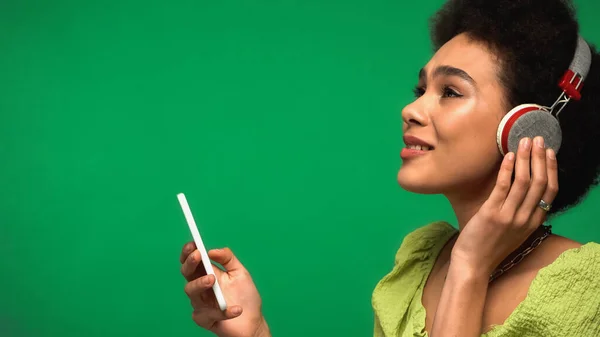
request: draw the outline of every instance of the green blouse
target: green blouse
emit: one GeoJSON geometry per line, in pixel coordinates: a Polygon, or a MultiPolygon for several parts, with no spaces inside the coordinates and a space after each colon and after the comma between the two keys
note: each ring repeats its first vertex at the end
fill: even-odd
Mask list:
{"type": "MultiPolygon", "coordinates": [[[[529,289],[527,296],[516,308],[502,325],[496,325],[482,337],[514,336],[525,337],[531,336],[550,337],[600,337],[600,243],[590,242],[582,246],[565,251],[551,264],[539,270],[529,289]]],[[[437,257],[445,244],[458,230],[446,222],[435,222],[411,232],[405,237],[395,257],[395,263],[391,272],[381,279],[373,291],[372,302],[375,318],[374,337],[427,337],[424,331],[426,313],[421,300],[425,284],[437,257]]]]}

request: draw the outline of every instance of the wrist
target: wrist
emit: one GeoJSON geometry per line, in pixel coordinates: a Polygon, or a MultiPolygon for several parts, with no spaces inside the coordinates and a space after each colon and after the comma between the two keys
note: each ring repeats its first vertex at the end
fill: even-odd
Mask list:
{"type": "Polygon", "coordinates": [[[462,280],[467,281],[488,281],[490,276],[490,272],[486,268],[478,267],[473,264],[467,263],[464,261],[455,259],[451,259],[449,267],[448,274],[447,278],[453,277],[453,278],[462,280]]]}
{"type": "Polygon", "coordinates": [[[253,336],[254,337],[271,337],[271,334],[267,323],[264,317],[261,317],[261,321],[258,327],[253,336]]]}

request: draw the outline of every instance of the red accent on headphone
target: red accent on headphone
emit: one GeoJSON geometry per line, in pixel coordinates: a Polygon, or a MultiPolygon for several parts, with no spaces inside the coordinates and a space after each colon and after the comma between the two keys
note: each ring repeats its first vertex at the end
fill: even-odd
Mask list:
{"type": "Polygon", "coordinates": [[[509,118],[503,128],[501,142],[503,150],[505,154],[509,152],[508,149],[508,139],[510,131],[513,125],[517,119],[526,113],[535,110],[539,110],[539,108],[534,106],[530,106],[517,111],[509,118]]]}
{"type": "Polygon", "coordinates": [[[566,71],[566,72],[560,80],[559,85],[567,95],[571,98],[575,100],[581,100],[581,94],[580,92],[583,86],[582,82],[578,89],[576,87],[581,81],[581,76],[579,75],[575,76],[575,73],[570,69],[566,71]]]}

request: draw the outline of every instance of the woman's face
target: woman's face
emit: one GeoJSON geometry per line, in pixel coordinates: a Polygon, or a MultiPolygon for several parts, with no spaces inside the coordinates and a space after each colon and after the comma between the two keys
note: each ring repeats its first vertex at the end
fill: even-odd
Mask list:
{"type": "Polygon", "coordinates": [[[418,80],[416,100],[404,108],[402,112],[404,137],[407,147],[402,150],[403,163],[398,173],[398,182],[404,189],[418,193],[433,193],[454,194],[488,187],[495,179],[501,160],[501,156],[496,145],[496,131],[502,117],[507,112],[503,102],[504,92],[498,79],[499,61],[484,45],[460,34],[441,47],[422,70],[418,80]],[[415,137],[430,145],[431,149],[424,148],[414,150],[408,145],[416,145],[420,142],[411,137],[415,137]]]}

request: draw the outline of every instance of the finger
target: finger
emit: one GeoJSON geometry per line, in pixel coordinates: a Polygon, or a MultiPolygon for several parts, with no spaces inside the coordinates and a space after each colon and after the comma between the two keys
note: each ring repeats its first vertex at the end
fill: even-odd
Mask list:
{"type": "Polygon", "coordinates": [[[517,157],[515,164],[515,178],[507,198],[502,207],[503,211],[515,214],[518,208],[523,201],[530,186],[530,170],[531,144],[531,139],[527,138],[523,138],[520,142],[516,157],[517,157]]]}
{"type": "Polygon", "coordinates": [[[190,253],[184,263],[181,266],[181,273],[186,279],[186,280],[190,281],[204,275],[206,275],[206,271],[204,270],[204,266],[200,266],[201,256],[198,250],[194,250],[191,254],[190,253]]]}
{"type": "MultiPolygon", "coordinates": [[[[554,151],[551,149],[546,149],[546,166],[548,179],[547,186],[543,195],[541,199],[542,199],[547,203],[551,204],[554,200],[559,190],[558,179],[558,167],[556,157],[554,151]]],[[[547,216],[547,212],[540,207],[536,207],[536,210],[533,217],[537,223],[542,223],[547,216]]]]}
{"type": "Polygon", "coordinates": [[[229,307],[223,312],[218,309],[207,309],[195,310],[192,315],[193,319],[199,326],[203,327],[208,330],[211,330],[214,325],[218,322],[224,320],[235,318],[241,315],[243,311],[242,307],[238,305],[229,307]]]}
{"type": "Polygon", "coordinates": [[[215,249],[208,252],[209,257],[216,262],[220,264],[224,267],[227,272],[230,272],[244,269],[243,265],[240,262],[229,248],[225,248],[223,249],[215,249]]]}
{"type": "Polygon", "coordinates": [[[196,251],[196,246],[194,242],[188,242],[183,246],[182,251],[180,257],[180,263],[184,263],[190,253],[191,254],[195,249],[196,251]]]}
{"type": "MultiPolygon", "coordinates": [[[[204,302],[201,296],[214,285],[215,279],[214,275],[210,274],[193,280],[189,282],[185,285],[184,290],[186,294],[190,299],[196,303],[200,302],[204,302]]],[[[208,305],[208,303],[200,303],[203,305],[208,305]]]]}
{"type": "Polygon", "coordinates": [[[194,310],[192,313],[192,319],[198,326],[202,327],[207,330],[211,330],[215,324],[216,322],[214,319],[210,318],[207,314],[207,310],[194,310]]]}
{"type": "Polygon", "coordinates": [[[201,327],[207,330],[211,330],[216,322],[216,320],[212,319],[208,314],[208,310],[202,310],[200,311],[194,310],[192,314],[192,318],[195,323],[201,327]]]}
{"type": "Polygon", "coordinates": [[[544,147],[544,142],[542,137],[535,137],[532,152],[532,157],[531,172],[532,170],[531,184],[526,196],[518,212],[517,218],[522,218],[518,221],[529,221],[535,211],[538,204],[543,195],[546,190],[548,182],[548,171],[546,163],[547,161],[546,151],[544,147]]]}
{"type": "Polygon", "coordinates": [[[514,153],[510,152],[504,156],[497,178],[496,184],[488,200],[493,206],[503,204],[510,190],[512,175],[515,163],[515,157],[514,153]]]}

